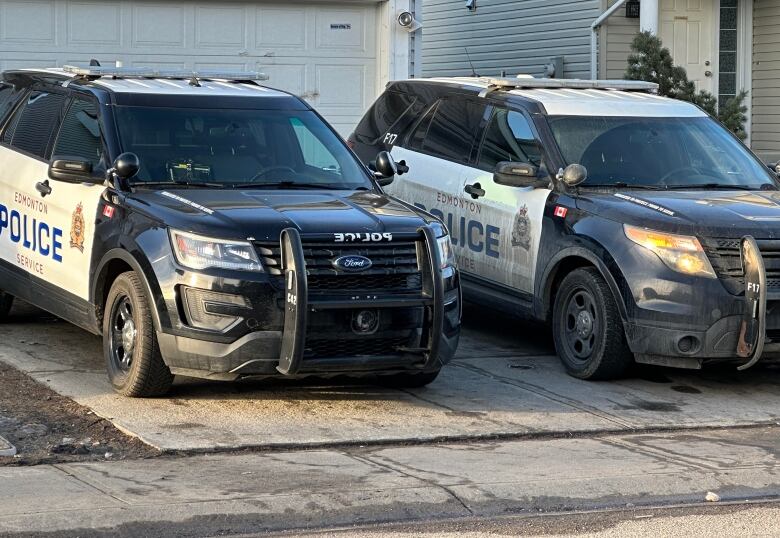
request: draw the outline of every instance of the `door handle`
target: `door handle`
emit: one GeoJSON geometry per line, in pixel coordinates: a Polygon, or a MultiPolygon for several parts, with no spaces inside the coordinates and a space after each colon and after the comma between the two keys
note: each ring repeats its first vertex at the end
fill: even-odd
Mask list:
{"type": "Polygon", "coordinates": [[[486,193],[484,189],[482,189],[480,183],[477,182],[472,185],[467,185],[464,187],[464,191],[469,194],[470,194],[473,199],[477,199],[477,198],[485,196],[486,193]]]}
{"type": "Polygon", "coordinates": [[[49,180],[44,180],[46,181],[36,183],[36,190],[40,193],[41,197],[45,197],[52,193],[52,188],[49,184],[49,180]]]}

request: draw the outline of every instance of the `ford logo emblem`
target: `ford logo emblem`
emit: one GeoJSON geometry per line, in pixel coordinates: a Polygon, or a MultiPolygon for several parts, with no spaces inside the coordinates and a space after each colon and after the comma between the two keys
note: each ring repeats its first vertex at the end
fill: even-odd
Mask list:
{"type": "Polygon", "coordinates": [[[342,256],[336,259],[332,262],[335,268],[343,271],[352,272],[360,272],[369,269],[372,265],[372,261],[368,258],[358,255],[348,255],[346,256],[342,256]]]}

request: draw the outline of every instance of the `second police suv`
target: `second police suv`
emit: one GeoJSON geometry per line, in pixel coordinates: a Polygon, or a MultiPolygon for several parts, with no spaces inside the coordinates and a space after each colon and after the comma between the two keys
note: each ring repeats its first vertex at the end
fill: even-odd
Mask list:
{"type": "MultiPolygon", "coordinates": [[[[340,374],[378,375],[388,384],[419,387],[432,381],[456,351],[460,324],[459,282],[445,228],[427,214],[383,195],[370,171],[359,162],[329,125],[300,98],[257,85],[257,73],[190,73],[93,66],[68,68],[4,72],[0,93],[0,319],[7,315],[15,296],[102,336],[108,374],[116,390],[131,397],[165,393],[175,374],[229,380],[245,376],[340,374]]],[[[397,170],[391,156],[379,155],[379,167],[389,176],[397,170]]]]}
{"type": "Polygon", "coordinates": [[[693,368],[715,361],[731,361],[745,369],[762,358],[780,357],[780,195],[775,174],[719,123],[694,105],[657,96],[655,84],[633,81],[548,80],[523,76],[516,78],[467,78],[423,79],[391,83],[356,128],[348,142],[367,164],[379,150],[387,150],[410,170],[385,187],[391,193],[442,219],[449,228],[467,299],[550,322],[558,354],[569,374],[586,379],[611,379],[625,373],[634,362],[693,368]]]}

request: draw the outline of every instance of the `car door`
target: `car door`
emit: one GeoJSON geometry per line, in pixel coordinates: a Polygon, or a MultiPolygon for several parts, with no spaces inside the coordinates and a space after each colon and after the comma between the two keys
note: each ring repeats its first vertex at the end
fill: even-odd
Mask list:
{"type": "Polygon", "coordinates": [[[466,195],[470,194],[483,208],[481,220],[485,242],[474,254],[476,266],[474,273],[481,278],[530,294],[534,289],[534,276],[544,209],[551,190],[546,188],[525,188],[500,185],[492,181],[497,162],[507,161],[528,163],[540,168],[540,175],[547,177],[539,138],[529,117],[522,111],[496,107],[492,111],[478,150],[475,166],[468,168],[464,175],[463,189],[466,195]]]}
{"type": "Polygon", "coordinates": [[[393,147],[391,153],[396,161],[405,161],[410,171],[398,177],[385,191],[430,212],[444,221],[450,232],[459,262],[468,264],[470,245],[467,234],[471,222],[479,217],[479,205],[462,192],[463,180],[477,135],[488,107],[480,101],[459,96],[451,96],[439,100],[413,129],[407,139],[393,147]]]}

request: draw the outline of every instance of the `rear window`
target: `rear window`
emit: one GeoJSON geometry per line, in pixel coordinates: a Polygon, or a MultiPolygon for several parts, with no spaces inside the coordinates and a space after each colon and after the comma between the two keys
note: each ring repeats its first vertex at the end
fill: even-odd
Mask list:
{"type": "Polygon", "coordinates": [[[467,162],[485,110],[485,106],[469,100],[454,98],[448,98],[440,101],[434,110],[430,111],[412,134],[410,142],[410,149],[417,150],[442,158],[458,162],[467,162]]]}
{"type": "Polygon", "coordinates": [[[355,134],[360,142],[373,144],[390,131],[393,127],[416,103],[416,97],[403,93],[387,91],[382,94],[368,111],[355,129],[355,134]]]}
{"type": "Polygon", "coordinates": [[[23,107],[19,109],[3,136],[3,141],[20,150],[43,158],[52,134],[56,128],[63,105],[65,101],[65,96],[60,94],[53,94],[34,90],[28,97],[23,107]]]}

